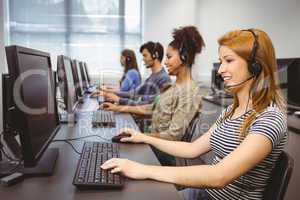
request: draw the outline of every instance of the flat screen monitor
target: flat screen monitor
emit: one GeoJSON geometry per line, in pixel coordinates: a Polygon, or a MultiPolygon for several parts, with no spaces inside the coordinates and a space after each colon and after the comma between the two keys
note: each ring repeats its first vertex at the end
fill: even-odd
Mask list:
{"type": "Polygon", "coordinates": [[[213,67],[211,77],[211,87],[214,89],[219,90],[223,90],[224,88],[223,80],[222,80],[221,76],[218,75],[218,70],[220,66],[220,63],[213,63],[213,67]]]}
{"type": "Polygon", "coordinates": [[[80,69],[79,63],[78,60],[73,60],[72,63],[73,76],[74,78],[76,88],[77,98],[81,99],[83,96],[84,92],[82,80],[80,69]]]}
{"type": "Polygon", "coordinates": [[[84,62],[80,61],[82,62],[79,62],[80,69],[81,75],[83,82],[83,86],[84,90],[87,90],[89,88],[89,84],[85,69],[84,64],[84,62]]]}
{"type": "Polygon", "coordinates": [[[6,52],[9,74],[12,77],[14,86],[12,91],[14,99],[15,110],[14,114],[15,128],[19,133],[24,165],[26,167],[33,167],[37,164],[50,143],[56,134],[59,128],[59,123],[55,97],[56,91],[53,74],[51,67],[50,54],[40,51],[18,46],[9,46],[5,48],[6,52]]]}
{"type": "Polygon", "coordinates": [[[84,62],[84,66],[86,74],[87,80],[88,80],[88,84],[91,85],[91,80],[89,72],[88,67],[86,62],[84,62]]]}
{"type": "Polygon", "coordinates": [[[76,90],[75,86],[75,82],[72,70],[72,60],[68,57],[63,55],[59,55],[57,58],[57,63],[58,77],[60,92],[66,106],[67,110],[68,113],[72,113],[75,110],[77,102],[76,90]]]}
{"type": "Polygon", "coordinates": [[[300,96],[299,92],[300,84],[300,58],[290,58],[288,64],[287,72],[288,70],[287,77],[288,81],[287,92],[287,99],[288,107],[299,111],[300,109],[300,96]]]}

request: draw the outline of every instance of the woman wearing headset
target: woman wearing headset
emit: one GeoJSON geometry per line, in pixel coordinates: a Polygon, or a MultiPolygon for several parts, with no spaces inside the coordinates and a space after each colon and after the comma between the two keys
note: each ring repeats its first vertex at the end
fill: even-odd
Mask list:
{"type": "Polygon", "coordinates": [[[128,49],[124,49],[121,53],[120,60],[121,65],[124,67],[124,73],[119,83],[120,83],[120,87],[115,88],[111,87],[107,87],[103,86],[102,89],[103,89],[107,92],[112,92],[121,91],[126,92],[134,89],[138,87],[141,83],[141,76],[138,67],[135,54],[133,50],[128,49]]]}
{"type": "Polygon", "coordinates": [[[169,140],[181,140],[189,124],[195,115],[199,110],[201,106],[201,97],[198,84],[192,79],[192,67],[194,63],[196,54],[201,53],[204,42],[196,27],[190,26],[176,29],[173,31],[173,40],[169,45],[165,63],[170,75],[176,76],[176,83],[164,88],[160,95],[155,98],[154,103],[140,106],[125,106],[108,103],[103,103],[102,106],[107,110],[122,112],[126,112],[143,115],[148,114],[152,114],[151,132],[147,135],[158,137],[169,140]]]}
{"type": "Polygon", "coordinates": [[[285,110],[285,104],[277,84],[277,69],[274,49],[271,40],[265,32],[256,29],[231,31],[218,40],[219,45],[219,56],[221,63],[218,73],[222,76],[226,89],[234,95],[234,103],[225,109],[211,128],[197,140],[191,143],[167,141],[151,137],[138,133],[133,130],[124,130],[132,135],[121,140],[137,143],[141,142],[150,144],[162,151],[178,157],[194,158],[212,150],[215,154],[212,165],[206,165],[182,167],[166,167],[145,165],[124,159],[112,159],[100,166],[105,169],[110,169],[115,173],[119,172],[126,176],[137,179],[152,179],[200,189],[187,189],[182,192],[185,199],[263,199],[263,195],[275,164],[287,141],[287,128],[285,110]]]}

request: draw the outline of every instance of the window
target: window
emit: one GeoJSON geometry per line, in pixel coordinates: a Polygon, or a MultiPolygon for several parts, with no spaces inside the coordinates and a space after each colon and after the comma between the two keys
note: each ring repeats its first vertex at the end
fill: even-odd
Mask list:
{"type": "Polygon", "coordinates": [[[82,60],[88,62],[90,74],[99,74],[104,71],[111,70],[121,72],[119,59],[122,48],[129,48],[134,49],[139,59],[140,57],[138,51],[142,41],[141,26],[141,0],[28,0],[24,1],[14,0],[9,0],[9,14],[10,44],[15,44],[50,52],[52,59],[52,64],[55,69],[56,65],[56,55],[63,54],[75,59],[82,60]]]}

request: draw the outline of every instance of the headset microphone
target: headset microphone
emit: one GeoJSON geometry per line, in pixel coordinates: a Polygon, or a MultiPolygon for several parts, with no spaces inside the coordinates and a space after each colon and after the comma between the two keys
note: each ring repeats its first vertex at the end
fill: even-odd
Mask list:
{"type": "Polygon", "coordinates": [[[256,76],[250,76],[250,77],[243,81],[239,83],[231,85],[224,85],[225,90],[226,89],[230,89],[241,85],[247,82],[256,76]]]}

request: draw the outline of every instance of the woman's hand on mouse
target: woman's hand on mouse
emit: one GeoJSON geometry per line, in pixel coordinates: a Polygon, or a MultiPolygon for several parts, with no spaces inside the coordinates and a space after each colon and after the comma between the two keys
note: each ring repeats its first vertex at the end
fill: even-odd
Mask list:
{"type": "Polygon", "coordinates": [[[129,137],[125,137],[120,140],[121,142],[125,142],[140,143],[145,143],[148,136],[147,136],[144,134],[140,132],[130,128],[125,128],[120,130],[120,133],[124,133],[132,135],[129,137]]]}
{"type": "Polygon", "coordinates": [[[116,158],[112,158],[101,165],[101,168],[105,170],[111,170],[112,173],[120,173],[130,178],[137,179],[144,179],[148,178],[147,176],[147,172],[150,170],[147,170],[148,166],[126,159],[116,158]]]}
{"type": "Polygon", "coordinates": [[[109,111],[118,111],[119,109],[118,105],[112,103],[106,102],[104,104],[103,102],[100,106],[100,109],[103,109],[109,111]]]}

